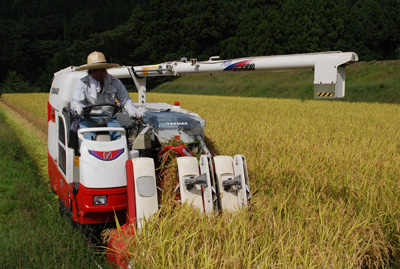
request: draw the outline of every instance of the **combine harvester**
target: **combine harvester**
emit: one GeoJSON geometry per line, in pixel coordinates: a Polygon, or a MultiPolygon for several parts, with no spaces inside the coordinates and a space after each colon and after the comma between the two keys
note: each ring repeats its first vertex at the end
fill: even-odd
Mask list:
{"type": "MultiPolygon", "coordinates": [[[[139,230],[142,221],[157,212],[161,205],[159,194],[162,189],[162,181],[157,176],[160,164],[159,155],[167,150],[173,150],[181,155],[178,159],[177,197],[182,202],[187,202],[198,208],[202,212],[221,212],[239,209],[248,206],[250,199],[250,190],[245,157],[241,155],[229,156],[212,156],[204,141],[204,133],[205,121],[197,114],[181,108],[179,102],[172,105],[164,103],[146,103],[146,77],[177,76],[202,73],[240,73],[314,70],[314,98],[340,98],[345,96],[345,66],[359,60],[355,52],[326,52],[319,53],[245,58],[222,60],[217,57],[212,57],[207,61],[185,60],[145,66],[127,66],[108,69],[109,73],[118,78],[132,78],[139,92],[138,111],[146,113],[141,122],[133,119],[115,103],[113,114],[103,114],[105,120],[98,123],[98,127],[94,128],[81,129],[77,132],[71,130],[72,121],[70,110],[73,88],[76,82],[87,74],[83,71],[76,71],[74,67],[68,67],[54,74],[48,104],[48,169],[51,188],[59,197],[60,211],[70,216],[73,221],[82,224],[103,224],[115,221],[115,214],[120,221],[126,219],[125,230],[128,223],[139,230]],[[123,128],[110,128],[105,123],[115,115],[123,128]],[[84,139],[84,132],[96,132],[96,140],[84,139]],[[175,147],[162,145],[171,140],[181,141],[182,145],[175,147]],[[121,138],[113,141],[108,134],[112,131],[121,133],[121,138]]],[[[124,261],[117,255],[109,255],[109,259],[122,265],[124,261]]],[[[84,116],[90,118],[99,115],[90,113],[93,106],[85,109],[84,116]]],[[[116,249],[115,244],[110,247],[116,249]]]]}

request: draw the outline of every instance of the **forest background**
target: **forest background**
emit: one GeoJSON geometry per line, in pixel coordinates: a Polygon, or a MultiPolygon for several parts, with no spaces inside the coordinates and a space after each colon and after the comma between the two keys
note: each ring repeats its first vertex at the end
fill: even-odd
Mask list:
{"type": "Polygon", "coordinates": [[[338,50],[357,52],[361,61],[388,60],[400,59],[400,0],[394,0],[239,0],[199,0],[195,1],[183,0],[100,0],[96,1],[60,0],[42,0],[38,1],[18,0],[2,0],[0,11],[0,31],[1,37],[0,78],[1,92],[47,92],[54,72],[71,65],[80,65],[86,63],[86,58],[89,53],[96,50],[104,52],[109,62],[115,62],[126,65],[143,65],[175,60],[185,57],[206,60],[211,56],[218,55],[225,59],[250,56],[288,54],[338,50]]]}

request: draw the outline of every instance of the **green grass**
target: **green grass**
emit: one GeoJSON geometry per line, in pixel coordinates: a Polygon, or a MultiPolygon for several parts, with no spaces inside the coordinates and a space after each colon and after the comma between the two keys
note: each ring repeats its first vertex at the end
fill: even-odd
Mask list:
{"type": "Polygon", "coordinates": [[[104,266],[103,262],[95,249],[89,245],[86,238],[66,220],[60,217],[58,213],[58,201],[47,185],[47,177],[44,173],[43,162],[46,162],[46,148],[42,143],[26,132],[20,124],[14,122],[0,106],[0,236],[0,268],[96,268],[98,263],[104,266]],[[18,139],[24,136],[24,142],[18,139]],[[31,155],[37,157],[32,159],[31,155]]]}
{"type": "MultiPolygon", "coordinates": [[[[185,76],[159,86],[152,92],[211,95],[232,96],[304,99],[313,99],[313,72],[310,71],[306,72],[266,73],[219,75],[197,75],[185,76]]],[[[400,61],[383,61],[381,62],[361,62],[352,64],[346,68],[346,96],[341,101],[361,102],[400,103],[400,61]]]]}

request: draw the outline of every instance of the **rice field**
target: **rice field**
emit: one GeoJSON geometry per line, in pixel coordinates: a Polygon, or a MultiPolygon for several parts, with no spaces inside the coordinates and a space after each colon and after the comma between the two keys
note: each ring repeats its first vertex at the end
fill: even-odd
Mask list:
{"type": "MultiPolygon", "coordinates": [[[[400,105],[389,104],[332,102],[328,101],[206,96],[148,93],[147,102],[168,102],[180,101],[181,107],[197,113],[207,121],[205,134],[215,145],[221,155],[244,154],[247,159],[253,197],[251,210],[217,216],[200,215],[188,207],[164,208],[144,226],[137,238],[126,239],[129,243],[129,254],[136,267],[221,267],[225,268],[306,267],[326,268],[391,267],[400,266],[400,122],[400,105]]],[[[46,123],[47,94],[5,94],[1,98],[21,106],[42,121],[46,123]]],[[[136,101],[137,95],[132,93],[132,98],[136,101]]]]}

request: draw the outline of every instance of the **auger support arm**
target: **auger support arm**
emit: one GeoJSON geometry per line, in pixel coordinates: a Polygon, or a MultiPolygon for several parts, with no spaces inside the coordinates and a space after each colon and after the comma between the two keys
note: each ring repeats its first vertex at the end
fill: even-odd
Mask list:
{"type": "Polygon", "coordinates": [[[207,61],[198,61],[194,59],[190,60],[183,59],[180,61],[169,62],[156,65],[134,67],[133,72],[137,79],[152,76],[181,76],[191,74],[207,73],[212,74],[221,74],[251,72],[273,72],[296,71],[303,71],[314,70],[314,98],[342,98],[345,94],[345,65],[358,61],[358,55],[353,52],[324,52],[322,53],[298,54],[289,55],[267,56],[241,58],[226,60],[218,60],[219,57],[213,56],[207,61]]]}

